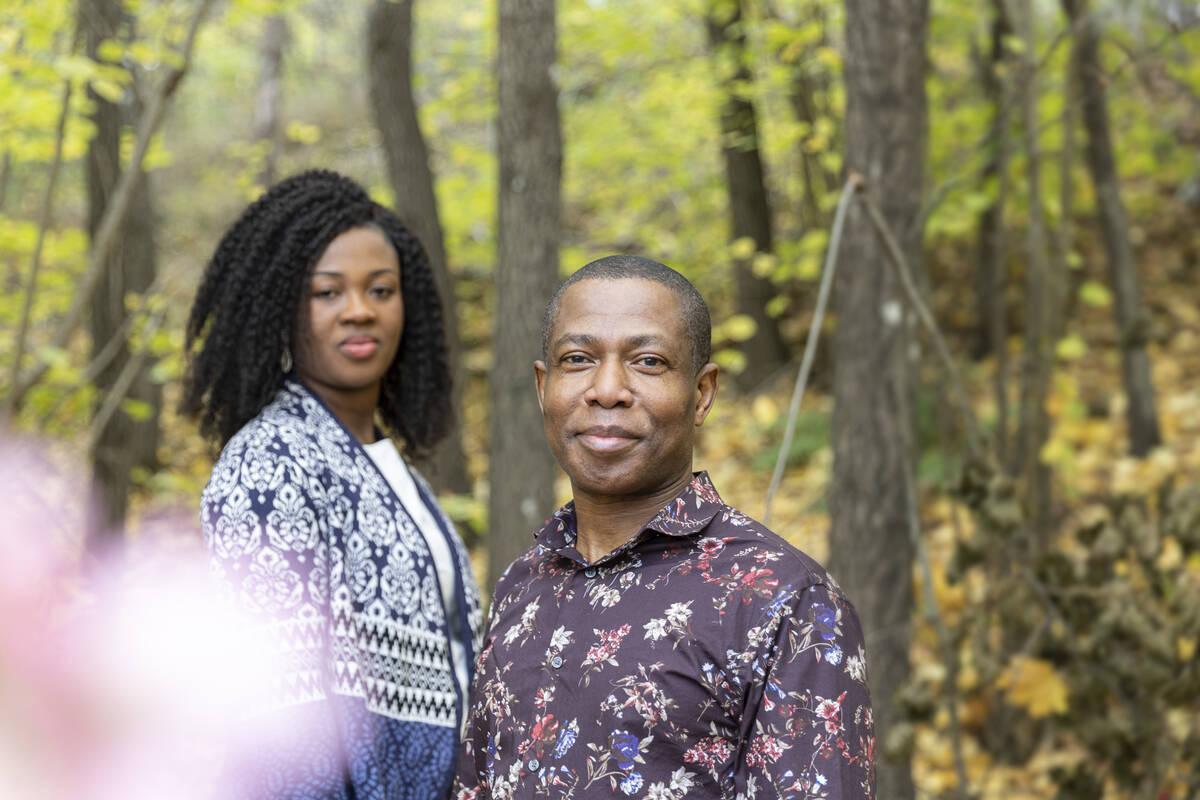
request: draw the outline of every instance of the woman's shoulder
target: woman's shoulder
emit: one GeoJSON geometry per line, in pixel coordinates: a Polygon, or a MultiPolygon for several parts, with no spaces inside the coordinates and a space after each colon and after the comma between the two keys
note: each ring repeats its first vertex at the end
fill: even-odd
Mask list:
{"type": "Polygon", "coordinates": [[[214,467],[214,477],[222,472],[235,471],[248,463],[275,462],[296,462],[307,471],[317,470],[321,457],[316,425],[306,405],[307,397],[303,391],[298,391],[289,384],[284,386],[268,404],[234,434],[221,450],[214,467]]]}

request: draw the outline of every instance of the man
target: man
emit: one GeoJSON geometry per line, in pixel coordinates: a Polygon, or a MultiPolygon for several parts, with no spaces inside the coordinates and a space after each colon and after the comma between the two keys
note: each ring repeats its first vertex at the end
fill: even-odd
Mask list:
{"type": "Polygon", "coordinates": [[[843,593],[819,565],[763,526],[723,503],[705,472],[692,474],[693,436],[713,406],[719,370],[710,360],[710,322],[706,305],[694,287],[674,270],[645,258],[615,255],[590,263],[564,282],[547,308],[543,331],[543,360],[535,364],[536,385],[550,447],[570,480],[574,498],[536,532],[534,547],[512,564],[495,588],[489,628],[474,685],[455,793],[458,799],[555,797],[726,798],[872,798],[874,737],[859,622],[843,593]]]}

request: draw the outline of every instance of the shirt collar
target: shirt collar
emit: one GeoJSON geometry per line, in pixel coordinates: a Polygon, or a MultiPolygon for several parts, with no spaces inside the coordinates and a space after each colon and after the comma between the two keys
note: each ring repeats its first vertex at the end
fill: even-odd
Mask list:
{"type": "MultiPolygon", "coordinates": [[[[672,536],[690,535],[706,527],[723,507],[723,502],[705,470],[695,473],[687,486],[648,521],[637,535],[602,560],[607,560],[613,556],[628,549],[649,530],[672,536]]],[[[577,535],[575,505],[572,500],[555,512],[534,535],[538,544],[561,555],[584,562],[574,547],[577,535]]]]}

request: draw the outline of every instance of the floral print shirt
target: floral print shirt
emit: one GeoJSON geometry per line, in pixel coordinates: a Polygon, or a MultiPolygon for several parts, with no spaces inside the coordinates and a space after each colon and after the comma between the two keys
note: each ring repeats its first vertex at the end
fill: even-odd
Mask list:
{"type": "Polygon", "coordinates": [[[536,545],[513,563],[496,586],[488,631],[479,659],[453,797],[457,800],[628,797],[652,800],[782,798],[874,798],[874,740],[862,634],[854,609],[822,567],[757,522],[723,503],[705,472],[696,474],[686,489],[654,517],[636,537],[592,565],[576,551],[574,504],[563,506],[536,534],[536,545]]]}

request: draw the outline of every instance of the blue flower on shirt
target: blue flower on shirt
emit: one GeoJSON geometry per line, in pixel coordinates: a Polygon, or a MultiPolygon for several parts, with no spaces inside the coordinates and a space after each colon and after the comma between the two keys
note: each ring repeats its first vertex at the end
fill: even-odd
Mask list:
{"type": "Polygon", "coordinates": [[[571,723],[560,731],[557,743],[553,752],[554,758],[562,758],[570,749],[576,741],[578,729],[576,722],[573,719],[571,723]]]}
{"type": "Polygon", "coordinates": [[[835,644],[830,649],[825,652],[823,657],[826,663],[830,664],[832,666],[837,666],[842,662],[844,654],[839,646],[835,644]]]}
{"type": "Polygon", "coordinates": [[[814,624],[823,639],[827,641],[833,640],[837,635],[837,621],[835,612],[826,605],[818,603],[814,603],[812,607],[814,624]]]}
{"type": "Polygon", "coordinates": [[[639,791],[643,784],[643,778],[641,774],[637,772],[632,772],[622,780],[619,785],[620,789],[627,795],[632,795],[639,791]]]}
{"type": "Polygon", "coordinates": [[[622,731],[615,731],[610,736],[610,744],[611,752],[616,758],[619,767],[623,770],[631,769],[634,765],[634,760],[638,754],[638,739],[635,735],[622,731]]]}

